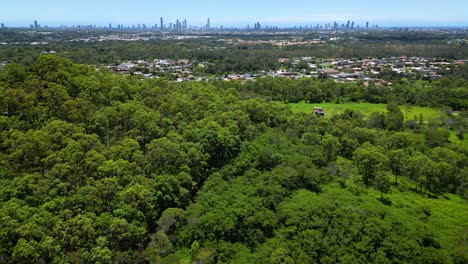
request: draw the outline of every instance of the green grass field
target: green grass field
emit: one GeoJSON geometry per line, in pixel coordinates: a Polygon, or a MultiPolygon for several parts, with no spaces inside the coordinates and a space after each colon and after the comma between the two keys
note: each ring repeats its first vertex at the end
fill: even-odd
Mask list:
{"type": "MultiPolygon", "coordinates": [[[[405,223],[413,223],[413,230],[424,229],[424,226],[437,235],[438,242],[441,244],[442,250],[448,252],[455,247],[463,247],[461,239],[463,238],[462,234],[467,231],[468,214],[466,214],[468,207],[467,202],[457,195],[449,194],[434,199],[428,198],[424,195],[409,191],[400,191],[398,187],[392,186],[390,193],[384,194],[385,198],[392,202],[391,207],[386,207],[389,215],[394,217],[405,223]],[[423,208],[429,209],[432,215],[425,220],[417,221],[421,215],[423,208]]],[[[370,187],[367,191],[367,195],[360,198],[367,207],[385,208],[379,204],[380,192],[370,187]]],[[[340,196],[344,198],[344,192],[336,185],[330,184],[324,188],[323,193],[336,192],[336,196],[340,196]]],[[[354,199],[350,195],[349,200],[354,199]]]]}
{"type": "MultiPolygon", "coordinates": [[[[331,103],[326,103],[312,104],[304,102],[288,104],[291,108],[294,113],[312,113],[314,107],[322,107],[326,113],[326,117],[330,117],[336,114],[342,113],[347,109],[349,109],[361,112],[364,116],[368,116],[374,112],[386,112],[386,104],[358,103],[345,103],[341,104],[331,103]]],[[[411,107],[399,106],[404,115],[406,119],[413,119],[416,114],[417,118],[422,113],[424,121],[434,120],[438,120],[440,116],[445,114],[438,109],[423,107],[409,106],[411,107]]]]}
{"type": "Polygon", "coordinates": [[[450,134],[449,139],[452,143],[460,145],[460,144],[467,145],[468,145],[468,135],[466,132],[463,140],[458,139],[455,133],[455,131],[450,131],[450,134]]]}
{"type": "MultiPolygon", "coordinates": [[[[312,104],[304,102],[299,103],[295,103],[287,104],[294,113],[312,113],[314,107],[322,107],[327,117],[332,117],[333,115],[343,113],[347,109],[358,111],[362,113],[367,118],[372,112],[386,112],[386,104],[358,103],[352,103],[352,102],[340,104],[332,103],[326,103],[312,104]]],[[[411,106],[410,107],[400,106],[401,111],[404,114],[405,120],[413,119],[416,115],[419,119],[419,115],[422,114],[424,122],[432,121],[432,120],[436,121],[446,114],[440,110],[435,108],[411,106]]],[[[455,136],[455,132],[451,131],[449,139],[453,144],[459,144],[468,145],[468,137],[465,133],[465,139],[460,140],[455,136]]]]}
{"type": "MultiPolygon", "coordinates": [[[[385,198],[392,202],[392,206],[388,207],[390,213],[397,217],[405,223],[415,223],[414,230],[419,228],[426,223],[428,228],[438,234],[438,239],[441,244],[443,250],[449,251],[452,247],[460,247],[463,241],[459,241],[468,230],[468,202],[457,195],[447,193],[436,198],[429,198],[424,194],[414,192],[409,190],[410,184],[410,180],[406,177],[398,177],[398,186],[394,186],[394,177],[390,179],[392,183],[391,192],[384,194],[385,198]],[[415,221],[423,208],[429,209],[431,213],[430,217],[423,222],[415,221]]],[[[361,177],[358,172],[352,161],[339,157],[337,161],[340,171],[349,170],[350,174],[347,179],[346,183],[349,189],[358,188],[362,188],[362,184],[361,177]]],[[[366,189],[367,196],[360,196],[361,201],[368,204],[369,208],[372,205],[381,207],[378,201],[380,197],[380,192],[373,188],[366,189]]],[[[336,192],[336,195],[343,199],[347,197],[350,202],[355,198],[341,188],[334,182],[324,187],[323,193],[336,192]]]]}

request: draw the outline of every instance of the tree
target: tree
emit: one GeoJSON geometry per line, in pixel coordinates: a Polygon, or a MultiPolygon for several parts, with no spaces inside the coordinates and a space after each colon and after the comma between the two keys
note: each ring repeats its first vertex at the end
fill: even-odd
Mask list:
{"type": "Polygon", "coordinates": [[[389,102],[387,105],[387,110],[389,111],[387,115],[386,122],[386,127],[388,130],[395,131],[399,131],[402,129],[403,125],[404,117],[397,103],[395,102],[389,102]]]}
{"type": "Polygon", "coordinates": [[[422,113],[419,114],[418,122],[420,127],[424,126],[424,119],[422,113]]]}
{"type": "Polygon", "coordinates": [[[155,173],[157,174],[162,173],[168,173],[177,174],[179,171],[182,164],[185,164],[186,160],[186,155],[181,149],[180,145],[164,137],[165,138],[156,139],[152,140],[146,147],[147,151],[147,161],[148,167],[146,170],[148,174],[155,173]]]}
{"type": "Polygon", "coordinates": [[[71,61],[57,56],[51,55],[46,54],[41,56],[36,60],[32,66],[32,70],[40,77],[45,80],[49,82],[54,82],[62,84],[66,84],[70,77],[70,70],[72,65],[71,61]]]}
{"type": "Polygon", "coordinates": [[[0,72],[0,81],[5,81],[9,86],[10,87],[16,87],[19,83],[24,82],[28,74],[25,67],[22,65],[15,63],[10,63],[5,66],[4,70],[0,72]]]}
{"type": "Polygon", "coordinates": [[[408,160],[405,170],[410,177],[411,181],[410,189],[415,180],[420,183],[420,187],[427,183],[427,178],[433,171],[432,167],[434,162],[431,160],[424,154],[420,152],[414,152],[408,160]]]}
{"type": "Polygon", "coordinates": [[[392,150],[388,153],[390,168],[395,176],[395,184],[398,184],[398,176],[404,175],[405,171],[405,167],[408,162],[409,157],[405,150],[401,149],[395,149],[397,150],[392,150]]]}
{"type": "Polygon", "coordinates": [[[372,182],[376,175],[378,171],[384,171],[387,166],[388,160],[384,153],[384,151],[381,147],[377,147],[367,142],[354,151],[353,158],[358,168],[359,173],[363,175],[363,180],[368,187],[372,182]]]}
{"type": "Polygon", "coordinates": [[[433,147],[444,146],[448,140],[449,136],[449,133],[446,128],[439,127],[437,124],[431,123],[428,128],[427,128],[425,133],[427,144],[431,147],[433,147]]]}
{"type": "Polygon", "coordinates": [[[456,131],[456,135],[459,140],[464,140],[465,136],[464,137],[465,132],[464,127],[462,124],[456,131]]]}
{"type": "Polygon", "coordinates": [[[37,261],[40,259],[40,255],[37,251],[36,246],[37,248],[37,242],[33,241],[28,241],[22,238],[20,238],[17,243],[13,250],[12,256],[14,261],[20,263],[29,263],[37,261]]]}
{"type": "Polygon", "coordinates": [[[392,176],[391,173],[387,172],[379,171],[379,173],[378,171],[374,180],[374,184],[377,189],[381,192],[381,201],[383,198],[383,193],[386,193],[390,191],[390,179],[388,179],[392,176]]]}
{"type": "Polygon", "coordinates": [[[101,264],[112,263],[112,252],[107,246],[107,239],[104,237],[97,237],[96,242],[97,246],[96,246],[92,248],[90,254],[91,252],[90,260],[94,263],[101,264]]]}
{"type": "Polygon", "coordinates": [[[369,127],[372,128],[384,129],[386,127],[387,119],[386,121],[386,116],[382,113],[372,113],[369,118],[368,124],[369,122],[369,127]]]}
{"type": "Polygon", "coordinates": [[[279,248],[274,251],[273,252],[270,258],[270,259],[269,263],[276,264],[291,264],[295,263],[293,259],[289,256],[288,255],[288,251],[283,248],[279,248]]]}
{"type": "Polygon", "coordinates": [[[322,138],[321,143],[324,151],[323,153],[327,161],[332,161],[336,160],[338,152],[340,148],[340,143],[338,139],[329,134],[327,134],[322,138]]]}
{"type": "Polygon", "coordinates": [[[63,119],[68,120],[66,121],[78,124],[84,124],[87,128],[89,121],[88,117],[93,109],[93,108],[90,102],[81,98],[76,98],[74,99],[65,101],[62,105],[62,109],[64,113],[63,119]]]}

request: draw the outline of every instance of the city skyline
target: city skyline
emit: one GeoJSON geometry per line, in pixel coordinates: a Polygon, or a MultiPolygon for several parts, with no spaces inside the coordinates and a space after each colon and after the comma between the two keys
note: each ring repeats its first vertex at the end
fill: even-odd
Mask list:
{"type": "MultiPolygon", "coordinates": [[[[164,23],[164,18],[160,16],[160,22],[158,23],[146,25],[147,24],[136,24],[130,25],[118,24],[98,25],[94,24],[80,25],[63,25],[59,27],[50,27],[51,28],[93,28],[125,30],[126,29],[151,30],[177,31],[198,30],[221,30],[225,29],[234,30],[251,30],[255,31],[262,30],[278,30],[282,29],[303,30],[349,30],[372,29],[376,29],[381,28],[376,24],[372,24],[367,20],[362,26],[354,21],[348,20],[343,23],[336,22],[320,24],[321,23],[288,27],[266,26],[257,21],[252,26],[249,24],[243,27],[225,27],[222,25],[219,27],[211,27],[210,17],[204,26],[193,26],[188,23],[186,19],[182,20],[177,19],[175,23],[169,22],[168,24],[164,23]]],[[[29,28],[34,29],[49,28],[48,25],[42,25],[35,19],[32,24],[29,25],[29,28]]],[[[1,24],[1,28],[7,28],[2,22],[1,24]]]]}
{"type": "Polygon", "coordinates": [[[198,1],[195,5],[191,2],[186,0],[179,0],[176,4],[168,2],[142,0],[137,2],[127,0],[115,1],[104,0],[100,1],[82,0],[79,5],[68,0],[59,1],[55,0],[32,1],[27,0],[3,3],[0,12],[0,22],[11,27],[27,27],[35,20],[49,26],[95,24],[99,25],[116,24],[123,24],[127,25],[140,24],[152,25],[159,24],[162,16],[166,24],[185,20],[190,21],[190,25],[202,27],[207,26],[207,18],[211,18],[210,27],[241,27],[259,22],[267,26],[278,26],[282,27],[330,23],[336,21],[341,24],[351,20],[362,26],[368,21],[387,27],[398,26],[468,26],[468,19],[463,10],[468,10],[468,3],[454,0],[447,0],[443,2],[430,0],[421,0],[405,1],[401,0],[372,2],[368,0],[352,1],[336,0],[332,2],[295,0],[289,1],[287,5],[278,1],[255,1],[239,0],[234,4],[221,3],[209,0],[198,1]]]}

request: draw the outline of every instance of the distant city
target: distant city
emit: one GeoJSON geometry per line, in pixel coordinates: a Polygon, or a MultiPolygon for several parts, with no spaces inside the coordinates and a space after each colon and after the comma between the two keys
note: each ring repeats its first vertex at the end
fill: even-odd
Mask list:
{"type": "Polygon", "coordinates": [[[42,25],[38,20],[34,20],[31,24],[22,26],[10,26],[5,22],[0,22],[0,29],[14,28],[39,30],[50,29],[77,30],[116,30],[127,31],[131,30],[138,31],[151,31],[170,32],[211,31],[215,32],[220,31],[277,31],[281,30],[294,31],[349,31],[372,30],[396,28],[467,28],[462,26],[382,26],[368,21],[359,23],[352,20],[344,20],[340,22],[335,21],[324,23],[311,23],[299,25],[285,26],[269,25],[263,24],[260,20],[251,24],[247,24],[243,26],[227,26],[221,25],[213,26],[211,19],[207,18],[206,22],[203,26],[197,25],[192,25],[185,19],[176,19],[168,22],[161,16],[158,23],[118,24],[113,23],[103,24],[65,24],[57,26],[42,25]]]}
{"type": "MultiPolygon", "coordinates": [[[[368,21],[361,25],[356,23],[355,21],[348,20],[344,22],[338,22],[334,21],[330,23],[301,25],[295,26],[283,27],[267,25],[263,25],[260,21],[240,27],[224,26],[217,26],[213,27],[210,18],[207,18],[205,26],[198,26],[190,25],[186,19],[177,19],[174,21],[166,22],[164,18],[160,16],[159,23],[149,24],[131,24],[133,25],[115,24],[111,23],[104,25],[89,24],[81,25],[63,25],[54,27],[46,25],[41,25],[36,19],[29,26],[17,27],[13,27],[15,28],[46,29],[54,28],[65,29],[98,29],[121,30],[142,30],[165,31],[172,32],[197,31],[222,31],[226,30],[247,31],[264,31],[289,30],[305,31],[314,30],[347,30],[378,29],[380,25],[372,24],[368,21]]],[[[4,29],[9,27],[5,23],[1,23],[0,27],[4,29]]]]}

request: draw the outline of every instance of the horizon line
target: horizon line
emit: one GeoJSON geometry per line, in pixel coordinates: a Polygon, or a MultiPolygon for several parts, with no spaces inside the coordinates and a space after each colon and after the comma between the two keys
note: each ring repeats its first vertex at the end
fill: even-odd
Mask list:
{"type": "MultiPolygon", "coordinates": [[[[31,29],[58,28],[67,28],[81,26],[87,27],[92,26],[98,28],[109,28],[109,27],[117,29],[117,26],[122,26],[125,28],[130,28],[136,26],[145,26],[150,29],[157,25],[158,30],[160,27],[160,22],[142,23],[116,23],[112,22],[102,23],[104,22],[96,23],[89,22],[79,23],[46,23],[42,24],[37,20],[33,20],[30,24],[10,23],[6,21],[0,21],[4,28],[20,28],[29,29],[33,26],[35,21],[38,21],[39,28],[35,27],[31,29]]],[[[381,28],[468,28],[468,22],[464,23],[460,23],[446,24],[441,22],[427,23],[422,21],[420,22],[415,21],[407,24],[395,23],[378,23],[367,21],[354,24],[354,30],[359,29],[372,29],[376,27],[381,28]],[[368,22],[370,26],[366,27],[366,22],[368,22]]],[[[282,29],[299,28],[311,28],[315,29],[318,24],[320,29],[332,29],[330,28],[324,28],[325,25],[333,26],[336,21],[329,22],[287,23],[289,22],[277,23],[264,23],[260,20],[255,22],[245,23],[228,23],[224,24],[218,23],[212,24],[211,22],[210,29],[221,28],[244,28],[260,23],[264,27],[270,28],[274,27],[282,29]]],[[[206,27],[206,24],[188,24],[187,27],[193,29],[206,27]]],[[[170,20],[164,23],[164,28],[169,28],[169,25],[175,25],[174,21],[170,20]]],[[[343,22],[337,22],[338,26],[346,25],[345,21],[356,22],[352,20],[343,20],[343,22]]],[[[182,23],[185,20],[176,20],[182,23]]]]}

